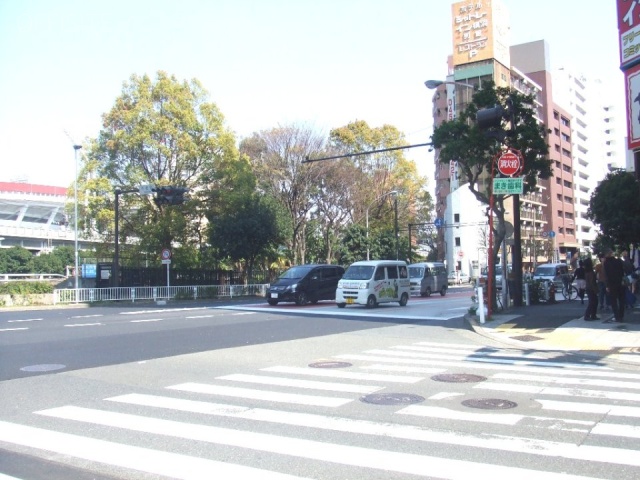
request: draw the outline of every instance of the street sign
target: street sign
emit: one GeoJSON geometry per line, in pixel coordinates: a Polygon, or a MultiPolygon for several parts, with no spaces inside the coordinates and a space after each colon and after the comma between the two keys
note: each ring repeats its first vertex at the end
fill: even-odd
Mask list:
{"type": "Polygon", "coordinates": [[[138,188],[138,192],[142,195],[148,195],[153,194],[154,188],[155,190],[155,185],[149,184],[147,185],[140,185],[138,188]]]}
{"type": "Polygon", "coordinates": [[[163,260],[167,260],[171,258],[171,252],[170,250],[165,248],[165,249],[162,250],[161,255],[161,259],[163,260]]]}
{"type": "Polygon", "coordinates": [[[522,171],[523,165],[523,160],[522,156],[518,150],[510,149],[503,153],[502,153],[498,159],[497,164],[498,171],[503,175],[510,177],[517,175],[522,171]]]}
{"type": "Polygon", "coordinates": [[[434,222],[435,227],[437,228],[441,228],[443,226],[443,222],[442,218],[436,218],[434,222]]]}
{"type": "Polygon", "coordinates": [[[169,259],[164,259],[160,261],[163,263],[161,264],[165,264],[167,265],[171,264],[171,260],[169,259]]]}
{"type": "Polygon", "coordinates": [[[556,235],[555,231],[549,231],[548,235],[550,238],[554,238],[556,235]]]}
{"type": "Polygon", "coordinates": [[[523,177],[512,177],[508,178],[493,178],[493,194],[516,194],[520,195],[523,194],[524,185],[523,184],[523,177]]]}

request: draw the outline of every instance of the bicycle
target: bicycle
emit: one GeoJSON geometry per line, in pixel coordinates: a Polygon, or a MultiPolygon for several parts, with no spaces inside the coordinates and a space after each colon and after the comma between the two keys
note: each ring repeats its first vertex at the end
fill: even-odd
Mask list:
{"type": "Polygon", "coordinates": [[[578,291],[577,287],[571,284],[566,284],[566,282],[563,286],[562,290],[562,294],[565,299],[570,301],[576,299],[578,296],[578,291]]]}

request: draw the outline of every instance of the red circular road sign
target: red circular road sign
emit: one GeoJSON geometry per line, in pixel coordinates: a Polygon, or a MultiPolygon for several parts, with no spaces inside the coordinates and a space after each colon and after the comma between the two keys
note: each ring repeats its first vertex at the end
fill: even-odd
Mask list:
{"type": "Polygon", "coordinates": [[[171,252],[170,250],[165,248],[165,249],[162,250],[161,255],[162,260],[167,260],[171,258],[171,252]]]}
{"type": "Polygon", "coordinates": [[[504,153],[502,153],[498,159],[497,164],[498,169],[501,174],[511,177],[520,173],[523,167],[523,163],[520,152],[516,150],[509,150],[504,153]]]}

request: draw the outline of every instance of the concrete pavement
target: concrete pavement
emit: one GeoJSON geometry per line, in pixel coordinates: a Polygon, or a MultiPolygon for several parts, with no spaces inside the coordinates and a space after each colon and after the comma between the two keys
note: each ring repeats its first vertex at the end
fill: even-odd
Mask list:
{"type": "Polygon", "coordinates": [[[585,307],[579,300],[568,301],[563,300],[553,304],[543,304],[531,306],[514,307],[493,316],[482,325],[476,317],[468,316],[467,319],[475,332],[511,346],[522,349],[551,350],[600,357],[632,364],[640,366],[640,304],[625,311],[624,323],[605,323],[614,316],[610,311],[598,313],[600,320],[586,321],[583,318],[585,307]]]}

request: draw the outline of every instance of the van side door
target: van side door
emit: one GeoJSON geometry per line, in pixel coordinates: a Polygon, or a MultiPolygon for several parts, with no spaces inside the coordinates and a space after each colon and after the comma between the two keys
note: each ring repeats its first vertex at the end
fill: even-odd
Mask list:
{"type": "Polygon", "coordinates": [[[389,298],[398,299],[399,297],[399,277],[398,270],[397,266],[386,266],[387,279],[387,283],[388,295],[389,298]]]}

